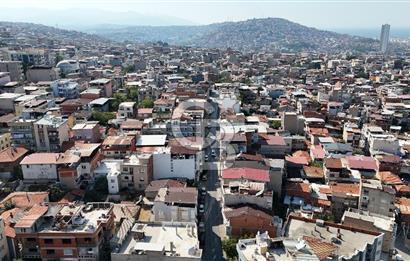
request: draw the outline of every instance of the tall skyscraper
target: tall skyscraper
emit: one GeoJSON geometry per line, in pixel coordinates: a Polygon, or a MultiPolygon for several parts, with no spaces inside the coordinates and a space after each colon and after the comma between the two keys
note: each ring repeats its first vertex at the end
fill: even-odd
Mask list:
{"type": "Polygon", "coordinates": [[[390,29],[390,25],[388,24],[384,24],[383,26],[382,24],[380,40],[381,44],[381,51],[385,54],[388,49],[389,41],[390,29]]]}

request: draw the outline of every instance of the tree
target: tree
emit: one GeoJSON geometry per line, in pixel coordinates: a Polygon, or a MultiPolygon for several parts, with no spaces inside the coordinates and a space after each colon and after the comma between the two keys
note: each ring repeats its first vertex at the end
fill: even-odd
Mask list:
{"type": "Polygon", "coordinates": [[[128,93],[127,98],[129,101],[138,102],[138,89],[137,87],[133,87],[129,89],[128,93]]]}
{"type": "Polygon", "coordinates": [[[135,72],[135,65],[127,65],[129,66],[125,66],[123,69],[123,73],[125,74],[135,72]]]}
{"type": "Polygon", "coordinates": [[[62,199],[66,193],[66,191],[62,186],[55,184],[51,186],[50,185],[49,191],[49,195],[50,201],[55,202],[56,202],[62,199]]]}
{"type": "Polygon", "coordinates": [[[238,239],[234,238],[229,238],[231,239],[226,239],[222,241],[222,248],[223,250],[226,254],[228,258],[232,260],[233,259],[237,257],[236,245],[238,241],[238,239]]]}
{"type": "Polygon", "coordinates": [[[100,177],[96,179],[92,189],[86,191],[85,198],[83,199],[87,202],[96,202],[105,201],[106,197],[108,193],[108,183],[106,177],[100,177]]]}
{"type": "Polygon", "coordinates": [[[281,126],[281,122],[279,121],[273,121],[270,126],[274,129],[279,129],[281,126]]]}
{"type": "Polygon", "coordinates": [[[139,105],[140,108],[152,108],[154,107],[154,103],[152,99],[148,98],[146,98],[140,102],[139,105]]]}
{"type": "Polygon", "coordinates": [[[114,94],[114,100],[112,104],[112,108],[115,110],[118,110],[119,105],[123,102],[127,101],[127,97],[123,94],[119,93],[115,93],[117,94],[114,94]]]}
{"type": "Polygon", "coordinates": [[[102,112],[94,111],[92,114],[92,118],[97,121],[102,125],[107,125],[109,120],[113,119],[117,118],[116,117],[115,113],[111,112],[102,112]]]}

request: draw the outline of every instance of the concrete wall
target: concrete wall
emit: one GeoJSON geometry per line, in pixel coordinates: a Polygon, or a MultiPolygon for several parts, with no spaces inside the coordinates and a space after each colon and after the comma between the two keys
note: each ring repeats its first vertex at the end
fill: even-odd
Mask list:
{"type": "Polygon", "coordinates": [[[32,183],[36,182],[40,183],[41,181],[50,180],[57,180],[58,178],[56,165],[54,164],[35,164],[37,165],[32,164],[30,165],[22,165],[23,176],[25,182],[32,182],[32,183]]]}
{"type": "Polygon", "coordinates": [[[179,178],[196,179],[196,162],[195,157],[190,158],[186,159],[172,159],[171,154],[167,153],[163,154],[159,153],[153,155],[153,166],[154,180],[168,178],[179,178]]]}
{"type": "Polygon", "coordinates": [[[261,197],[257,197],[254,195],[234,194],[224,194],[224,202],[226,206],[231,206],[245,204],[253,204],[265,209],[272,209],[272,195],[268,195],[261,197]]]}

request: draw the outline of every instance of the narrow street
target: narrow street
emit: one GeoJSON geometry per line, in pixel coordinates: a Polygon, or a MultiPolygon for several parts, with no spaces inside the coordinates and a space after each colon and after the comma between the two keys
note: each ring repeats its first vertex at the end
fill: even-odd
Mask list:
{"type": "MultiPolygon", "coordinates": [[[[214,260],[223,260],[222,248],[221,243],[221,239],[217,233],[220,226],[223,222],[220,203],[221,195],[219,187],[219,177],[218,173],[219,161],[219,156],[215,159],[211,159],[214,161],[209,162],[209,170],[205,170],[208,178],[206,184],[207,195],[205,201],[205,209],[204,220],[205,224],[204,241],[204,250],[202,259],[207,261],[214,260]]],[[[209,154],[211,150],[215,150],[217,155],[219,155],[219,140],[211,144],[211,147],[206,149],[205,153],[209,154]]],[[[215,138],[218,131],[216,126],[212,126],[209,130],[210,134],[215,138]]],[[[219,118],[217,109],[210,116],[211,119],[217,119],[219,118]]]]}

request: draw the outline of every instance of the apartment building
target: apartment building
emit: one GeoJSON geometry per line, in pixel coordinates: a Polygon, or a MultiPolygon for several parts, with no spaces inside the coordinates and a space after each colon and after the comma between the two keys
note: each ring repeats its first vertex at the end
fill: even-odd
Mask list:
{"type": "Polygon", "coordinates": [[[196,222],[177,222],[153,222],[137,223],[130,229],[126,238],[122,243],[115,246],[111,254],[111,261],[124,261],[128,260],[143,261],[147,260],[166,261],[190,261],[201,260],[202,254],[202,248],[200,250],[196,222]]]}
{"type": "Polygon", "coordinates": [[[0,61],[0,72],[9,72],[11,81],[14,81],[19,82],[23,80],[23,72],[22,63],[18,61],[0,61]]]}
{"type": "Polygon", "coordinates": [[[33,207],[15,224],[16,240],[21,245],[21,249],[18,255],[24,259],[61,260],[65,259],[76,260],[99,260],[103,244],[111,238],[114,227],[113,203],[103,202],[96,203],[88,203],[84,205],[75,205],[72,203],[68,205],[57,205],[49,206],[37,205],[33,207]]]}
{"type": "Polygon", "coordinates": [[[110,79],[100,78],[102,79],[97,79],[89,82],[89,89],[98,89],[102,91],[102,97],[111,97],[113,94],[113,89],[112,82],[110,79]]]}
{"type": "Polygon", "coordinates": [[[63,79],[65,80],[60,80],[54,81],[52,82],[50,87],[52,88],[54,97],[61,97],[69,99],[73,99],[78,98],[80,93],[79,94],[80,87],[78,83],[74,81],[63,79]]]}
{"type": "Polygon", "coordinates": [[[386,216],[391,218],[394,214],[395,206],[395,190],[390,186],[384,185],[378,180],[362,180],[360,186],[359,209],[372,213],[386,216]]]}
{"type": "Polygon", "coordinates": [[[396,238],[397,229],[397,225],[394,218],[370,213],[366,211],[362,211],[357,209],[350,209],[344,213],[341,223],[344,225],[356,228],[363,229],[370,231],[383,233],[384,235],[382,250],[383,252],[391,254],[393,251],[396,238]]]}
{"type": "Polygon", "coordinates": [[[57,152],[61,152],[63,142],[68,141],[69,139],[69,133],[68,120],[58,116],[50,115],[45,115],[43,118],[37,121],[33,124],[37,151],[57,152]]]}
{"type": "Polygon", "coordinates": [[[137,117],[137,103],[135,102],[123,102],[119,104],[118,113],[119,114],[117,114],[119,118],[123,118],[127,119],[129,118],[133,119],[137,117]]]}
{"type": "Polygon", "coordinates": [[[24,119],[17,119],[9,123],[10,130],[12,142],[12,146],[13,145],[17,147],[21,146],[29,150],[30,151],[35,151],[36,149],[36,141],[34,131],[34,123],[38,120],[32,119],[26,119],[22,118],[24,119]]]}

